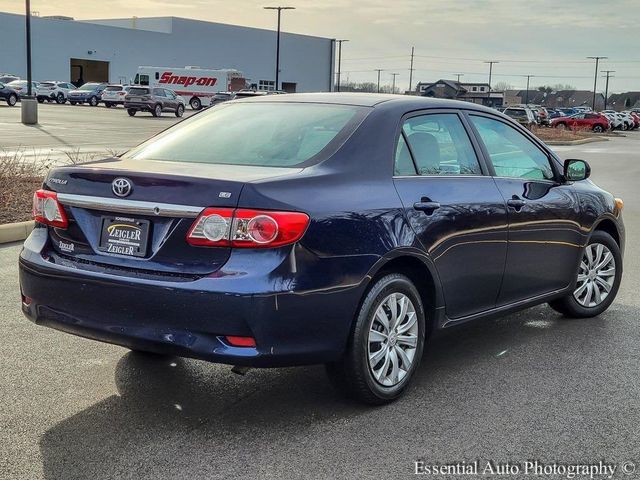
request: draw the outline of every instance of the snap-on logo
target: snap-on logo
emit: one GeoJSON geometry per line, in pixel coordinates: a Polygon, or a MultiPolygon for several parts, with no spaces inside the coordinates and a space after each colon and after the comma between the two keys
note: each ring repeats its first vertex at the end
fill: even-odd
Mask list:
{"type": "Polygon", "coordinates": [[[183,85],[186,87],[193,85],[204,86],[213,86],[217,83],[217,78],[213,77],[206,77],[184,76],[173,75],[171,71],[162,74],[159,80],[159,84],[172,84],[183,85]]]}

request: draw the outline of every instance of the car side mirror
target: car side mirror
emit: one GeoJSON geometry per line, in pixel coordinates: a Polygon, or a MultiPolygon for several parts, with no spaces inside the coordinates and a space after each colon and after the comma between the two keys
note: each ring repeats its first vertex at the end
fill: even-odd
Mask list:
{"type": "Polygon", "coordinates": [[[566,159],[564,163],[564,170],[563,174],[566,181],[579,181],[587,179],[590,175],[591,169],[589,165],[586,161],[578,159],[566,159]]]}

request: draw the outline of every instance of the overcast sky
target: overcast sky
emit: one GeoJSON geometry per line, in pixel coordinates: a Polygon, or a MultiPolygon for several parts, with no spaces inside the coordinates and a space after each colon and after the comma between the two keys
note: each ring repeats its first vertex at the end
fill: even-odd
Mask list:
{"type": "MultiPolygon", "coordinates": [[[[434,81],[440,78],[455,79],[454,73],[463,73],[464,81],[486,81],[488,73],[487,59],[501,61],[494,68],[493,84],[504,80],[517,88],[525,88],[527,74],[536,75],[530,85],[568,83],[584,90],[593,86],[594,63],[584,57],[597,55],[610,57],[602,62],[600,70],[616,70],[610,81],[610,91],[640,90],[640,30],[637,23],[640,16],[640,0],[454,0],[290,0],[286,5],[296,6],[296,11],[283,12],[283,30],[332,38],[350,39],[343,47],[343,81],[376,81],[377,73],[373,70],[381,67],[383,83],[390,83],[391,73],[398,73],[397,82],[403,89],[408,87],[410,49],[415,45],[414,81],[434,81]]],[[[139,16],[176,16],[265,28],[275,28],[275,12],[262,10],[263,5],[273,5],[266,0],[134,0],[31,0],[31,8],[42,16],[60,14],[82,19],[139,16]]],[[[0,0],[0,11],[23,13],[24,0],[0,0]]],[[[603,74],[599,72],[599,90],[604,90],[603,74]]]]}

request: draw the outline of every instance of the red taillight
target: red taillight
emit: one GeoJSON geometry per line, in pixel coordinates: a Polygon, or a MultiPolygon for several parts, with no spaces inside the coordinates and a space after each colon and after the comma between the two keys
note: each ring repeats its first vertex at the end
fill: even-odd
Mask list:
{"type": "Polygon", "coordinates": [[[57,199],[57,194],[54,192],[41,189],[34,192],[33,203],[33,217],[35,221],[59,228],[68,228],[68,221],[66,215],[62,206],[57,199]]]}
{"type": "Polygon", "coordinates": [[[203,246],[230,246],[244,248],[267,248],[276,247],[293,243],[300,239],[306,230],[309,220],[308,215],[300,212],[287,212],[252,210],[248,209],[206,208],[196,220],[187,234],[187,242],[192,245],[203,246]]]}
{"type": "Polygon", "coordinates": [[[225,336],[224,338],[229,345],[237,347],[256,347],[256,343],[254,338],[250,337],[234,336],[225,336]]]}

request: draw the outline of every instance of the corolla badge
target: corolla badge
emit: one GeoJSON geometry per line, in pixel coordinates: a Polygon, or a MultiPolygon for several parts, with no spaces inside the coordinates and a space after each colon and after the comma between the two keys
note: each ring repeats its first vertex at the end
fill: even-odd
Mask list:
{"type": "Polygon", "coordinates": [[[119,197],[126,197],[131,193],[132,189],[132,184],[128,179],[124,178],[115,178],[112,183],[112,190],[115,195],[119,197]]]}

